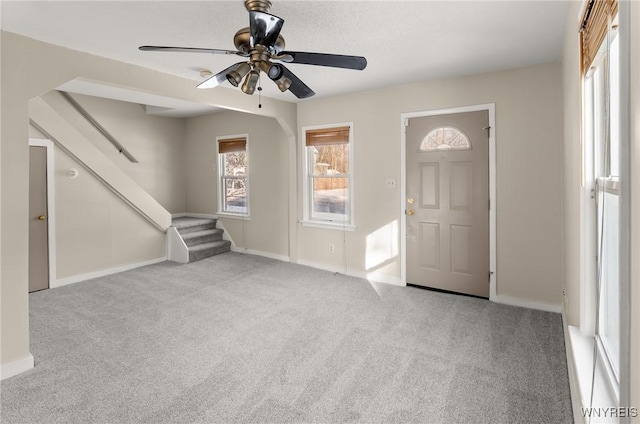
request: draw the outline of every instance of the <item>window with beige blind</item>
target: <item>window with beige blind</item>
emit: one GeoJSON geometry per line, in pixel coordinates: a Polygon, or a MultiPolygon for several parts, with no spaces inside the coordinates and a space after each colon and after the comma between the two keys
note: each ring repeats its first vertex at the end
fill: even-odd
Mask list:
{"type": "Polygon", "coordinates": [[[621,366],[621,303],[624,297],[620,283],[620,219],[621,215],[620,186],[621,181],[620,164],[621,123],[620,116],[621,97],[620,92],[620,42],[618,34],[618,2],[614,0],[588,0],[586,4],[580,29],[581,69],[583,84],[583,169],[585,192],[592,200],[584,208],[584,216],[594,216],[595,224],[585,231],[585,244],[591,251],[585,252],[587,267],[595,270],[591,277],[584,277],[581,284],[585,295],[583,314],[588,318],[583,326],[583,332],[592,335],[595,343],[594,369],[602,369],[616,401],[620,400],[621,366]]]}
{"type": "Polygon", "coordinates": [[[249,214],[249,192],[248,169],[247,141],[248,137],[245,135],[239,136],[226,137],[217,139],[219,187],[218,192],[218,213],[223,214],[246,216],[249,214]]]}
{"type": "Polygon", "coordinates": [[[342,227],[353,225],[353,185],[352,181],[353,169],[353,159],[352,124],[337,124],[328,126],[314,127],[304,127],[303,134],[305,158],[304,163],[304,173],[306,181],[304,192],[304,206],[305,222],[317,223],[330,226],[335,225],[342,227]]]}

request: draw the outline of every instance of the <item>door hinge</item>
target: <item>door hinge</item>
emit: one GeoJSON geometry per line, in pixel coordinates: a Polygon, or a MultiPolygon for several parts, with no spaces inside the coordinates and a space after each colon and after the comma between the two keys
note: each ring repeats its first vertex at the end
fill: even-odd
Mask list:
{"type": "Polygon", "coordinates": [[[488,139],[490,137],[491,127],[492,126],[486,126],[488,127],[483,127],[483,130],[487,130],[487,135],[488,139]]]}
{"type": "Polygon", "coordinates": [[[404,122],[404,126],[406,127],[410,126],[410,122],[409,118],[405,118],[404,122]]]}

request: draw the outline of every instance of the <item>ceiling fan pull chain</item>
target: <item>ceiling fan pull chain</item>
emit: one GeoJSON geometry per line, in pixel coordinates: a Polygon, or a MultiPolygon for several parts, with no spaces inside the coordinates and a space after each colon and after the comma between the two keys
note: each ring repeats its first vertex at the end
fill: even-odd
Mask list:
{"type": "Polygon", "coordinates": [[[261,99],[261,94],[262,90],[261,83],[261,77],[260,75],[258,81],[258,85],[257,89],[259,94],[259,103],[258,107],[261,108],[262,108],[261,99]]]}

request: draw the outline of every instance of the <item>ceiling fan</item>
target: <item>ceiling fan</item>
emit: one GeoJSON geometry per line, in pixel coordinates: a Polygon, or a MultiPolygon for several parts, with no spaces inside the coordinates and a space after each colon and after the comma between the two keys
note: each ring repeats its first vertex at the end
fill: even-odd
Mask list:
{"type": "Polygon", "coordinates": [[[279,35],[285,20],[269,13],[271,6],[271,0],[245,0],[245,6],[249,13],[249,27],[240,29],[234,36],[234,43],[237,50],[202,48],[159,46],[139,46],[141,51],[185,52],[236,55],[248,59],[230,66],[199,84],[197,88],[213,88],[226,80],[234,86],[240,86],[243,92],[250,95],[254,93],[259,81],[260,72],[264,72],[278,87],[283,92],[288,90],[299,98],[308,98],[316,93],[281,63],[294,63],[360,70],[365,69],[367,62],[365,57],[319,53],[286,51],[284,38],[279,35]]]}

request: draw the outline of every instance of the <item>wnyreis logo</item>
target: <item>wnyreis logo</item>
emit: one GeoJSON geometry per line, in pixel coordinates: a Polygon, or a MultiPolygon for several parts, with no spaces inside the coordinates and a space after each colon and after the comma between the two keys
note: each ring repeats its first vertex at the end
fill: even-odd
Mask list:
{"type": "Polygon", "coordinates": [[[608,407],[604,408],[600,407],[592,407],[590,408],[581,408],[583,417],[588,418],[633,418],[638,417],[638,408],[634,407],[608,407]]]}

